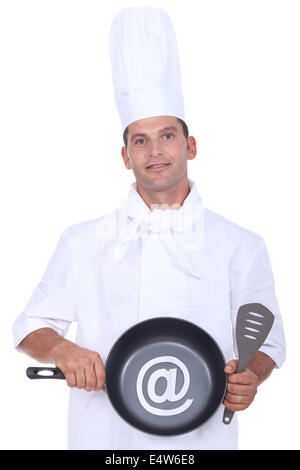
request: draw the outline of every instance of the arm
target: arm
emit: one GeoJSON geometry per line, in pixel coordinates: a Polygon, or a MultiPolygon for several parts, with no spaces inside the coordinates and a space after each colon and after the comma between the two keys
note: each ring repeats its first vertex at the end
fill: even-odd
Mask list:
{"type": "Polygon", "coordinates": [[[247,367],[247,369],[248,369],[254,373],[258,378],[258,385],[259,385],[270,376],[271,373],[275,366],[275,363],[269,356],[262,352],[258,351],[249,363],[247,367]]]}
{"type": "Polygon", "coordinates": [[[104,381],[105,383],[105,369],[100,355],[96,352],[80,347],[58,335],[52,328],[42,328],[32,332],[25,337],[19,345],[20,349],[26,354],[40,362],[47,363],[55,363],[58,368],[64,373],[68,386],[71,387],[83,388],[87,391],[105,390],[104,381]]]}
{"type": "Polygon", "coordinates": [[[269,377],[272,371],[275,366],[275,362],[268,356],[265,353],[258,351],[249,363],[245,371],[241,373],[236,373],[238,361],[234,360],[228,362],[225,368],[225,371],[228,375],[228,382],[227,391],[223,403],[227,408],[233,411],[240,411],[246,409],[253,401],[257,392],[257,388],[263,381],[269,377]]]}
{"type": "Polygon", "coordinates": [[[237,356],[238,354],[235,328],[239,306],[254,302],[260,303],[268,307],[273,313],[275,318],[272,328],[265,341],[248,365],[245,372],[240,374],[236,373],[237,361],[230,361],[224,370],[228,375],[228,387],[224,402],[225,406],[232,411],[244,410],[251,404],[257,392],[257,388],[271,373],[274,367],[280,368],[285,359],[285,341],[281,315],[275,291],[273,272],[265,243],[261,237],[252,235],[248,232],[231,259],[230,272],[230,303],[231,321],[233,328],[233,348],[237,356]]]}
{"type": "Polygon", "coordinates": [[[102,360],[98,353],[80,347],[64,338],[70,324],[76,320],[77,312],[76,308],[79,288],[78,283],[78,266],[67,235],[66,229],[62,234],[55,250],[48,264],[42,279],[35,289],[29,301],[24,310],[15,321],[13,327],[14,345],[18,349],[40,362],[47,363],[55,363],[65,376],[67,385],[71,387],[83,388],[87,391],[104,389],[105,372],[102,360]]]}

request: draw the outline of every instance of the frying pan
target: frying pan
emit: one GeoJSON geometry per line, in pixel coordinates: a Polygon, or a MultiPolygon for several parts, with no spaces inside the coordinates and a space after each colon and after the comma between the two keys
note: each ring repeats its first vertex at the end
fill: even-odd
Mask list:
{"type": "MultiPolygon", "coordinates": [[[[224,371],[225,359],[216,341],[204,330],[192,322],[178,318],[168,317],[157,317],[137,323],[122,334],[111,348],[105,364],[106,376],[105,385],[110,402],[117,413],[130,425],[146,433],[162,436],[181,435],[196,429],[206,422],[217,410],[224,398],[227,385],[227,376],[224,371]]],[[[27,377],[32,378],[65,378],[58,368],[32,367],[27,369],[27,377]],[[52,371],[53,375],[49,376],[39,375],[42,370],[52,371]]]]}

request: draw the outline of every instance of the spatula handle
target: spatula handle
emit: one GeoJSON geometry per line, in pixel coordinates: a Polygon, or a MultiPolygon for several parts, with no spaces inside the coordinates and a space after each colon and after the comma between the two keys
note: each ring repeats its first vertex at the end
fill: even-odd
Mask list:
{"type": "Polygon", "coordinates": [[[230,410],[229,409],[225,407],[223,417],[223,423],[226,424],[230,424],[232,420],[233,416],[235,412],[230,410]]]}
{"type": "MultiPolygon", "coordinates": [[[[271,329],[274,321],[274,316],[268,308],[259,303],[253,303],[249,304],[246,304],[240,307],[238,311],[236,333],[239,352],[239,360],[237,369],[237,373],[243,372],[254,355],[255,353],[263,343],[271,329]],[[255,332],[260,334],[252,339],[256,340],[256,345],[253,349],[252,344],[249,350],[242,341],[242,349],[239,340],[241,343],[242,335],[246,336],[243,332],[244,327],[243,323],[245,319],[249,321],[247,317],[250,311],[253,316],[253,312],[257,314],[260,320],[260,328],[255,332]]],[[[223,424],[230,424],[235,413],[226,408],[225,407],[223,417],[223,424]]],[[[251,320],[253,324],[253,319],[251,320]]]]}
{"type": "MultiPolygon", "coordinates": [[[[238,362],[237,369],[236,373],[240,373],[245,371],[246,367],[248,364],[251,358],[247,353],[245,354],[241,354],[241,355],[238,362]]],[[[234,415],[234,411],[232,411],[225,407],[223,417],[223,423],[226,424],[230,424],[234,415]]]]}

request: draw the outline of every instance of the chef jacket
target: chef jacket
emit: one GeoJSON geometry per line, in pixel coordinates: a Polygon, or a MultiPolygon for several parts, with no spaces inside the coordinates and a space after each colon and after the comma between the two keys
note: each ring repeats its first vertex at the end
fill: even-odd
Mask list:
{"type": "MultiPolygon", "coordinates": [[[[117,210],[96,219],[81,222],[64,230],[44,274],[24,310],[13,323],[14,344],[16,348],[25,336],[38,328],[50,327],[64,337],[71,322],[77,322],[76,342],[79,346],[98,352],[104,363],[113,344],[122,333],[138,322],[154,317],[166,316],[183,318],[196,324],[208,332],[221,348],[226,362],[238,356],[235,338],[235,325],[238,308],[245,303],[262,303],[274,313],[275,319],[271,332],[260,349],[274,360],[277,368],[285,361],[285,342],[281,316],[274,289],[273,275],[265,243],[261,236],[232,222],[203,206],[195,181],[189,180],[190,192],[179,209],[150,210],[138,193],[134,182],[131,186],[128,197],[117,210]]],[[[71,388],[68,415],[68,449],[166,449],[238,449],[237,412],[229,426],[222,423],[224,405],[220,404],[216,412],[199,428],[188,433],[175,436],[157,436],[140,431],[127,423],[117,414],[104,391],[88,392],[83,389],[71,388]]]]}

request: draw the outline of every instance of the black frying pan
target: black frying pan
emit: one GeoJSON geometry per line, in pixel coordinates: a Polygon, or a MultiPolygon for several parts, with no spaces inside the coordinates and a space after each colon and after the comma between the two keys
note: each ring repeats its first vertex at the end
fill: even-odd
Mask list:
{"type": "MultiPolygon", "coordinates": [[[[163,436],[180,435],[196,429],[208,420],[218,408],[224,397],[227,385],[227,376],[224,371],[225,361],[221,350],[213,338],[205,331],[193,323],[178,318],[168,317],[159,317],[143,321],[135,325],[122,334],[112,347],[105,363],[106,377],[105,384],[109,399],[116,412],[129,424],[146,433],[163,436]]],[[[27,377],[32,378],[65,378],[59,369],[43,367],[32,367],[27,369],[27,377]],[[41,370],[53,370],[53,376],[38,375],[41,370]]]]}

